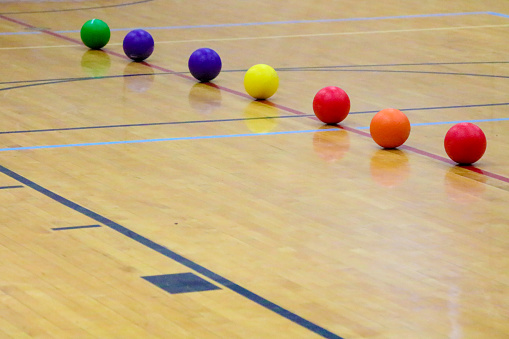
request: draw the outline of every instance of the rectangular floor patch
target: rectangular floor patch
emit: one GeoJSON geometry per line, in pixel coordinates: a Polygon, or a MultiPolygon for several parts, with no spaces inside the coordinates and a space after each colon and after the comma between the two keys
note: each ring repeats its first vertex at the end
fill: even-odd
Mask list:
{"type": "Polygon", "coordinates": [[[172,294],[194,292],[213,290],[221,289],[219,287],[196,275],[192,273],[179,273],[177,274],[170,274],[153,276],[149,276],[141,277],[144,279],[172,294]]]}

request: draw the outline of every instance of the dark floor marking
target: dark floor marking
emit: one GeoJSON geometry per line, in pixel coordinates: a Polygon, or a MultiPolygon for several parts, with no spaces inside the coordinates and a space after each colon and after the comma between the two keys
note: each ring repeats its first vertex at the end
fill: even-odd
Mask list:
{"type": "Polygon", "coordinates": [[[18,188],[22,188],[25,186],[19,185],[16,185],[12,186],[0,186],[0,189],[11,189],[18,188]]]}
{"type": "Polygon", "coordinates": [[[312,322],[303,318],[292,312],[266,299],[231,281],[186,258],[167,248],[101,215],[90,210],[67,199],[0,165],[0,172],[29,187],[61,204],[94,220],[163,255],[185,266],[248,299],[285,318],[325,338],[332,339],[343,339],[343,338],[312,322]]]}
{"type": "Polygon", "coordinates": [[[90,228],[94,228],[101,227],[101,225],[87,225],[83,226],[76,226],[64,227],[52,228],[52,230],[57,231],[66,230],[81,229],[90,228]]]}
{"type": "Polygon", "coordinates": [[[195,292],[203,291],[216,290],[221,288],[198,276],[193,273],[179,273],[177,274],[171,274],[152,276],[147,276],[141,277],[148,281],[166,291],[172,294],[195,292]]]}

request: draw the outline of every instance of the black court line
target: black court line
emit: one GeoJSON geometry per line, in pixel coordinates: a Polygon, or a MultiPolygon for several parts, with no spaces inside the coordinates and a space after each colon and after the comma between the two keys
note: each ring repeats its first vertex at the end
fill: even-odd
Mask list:
{"type": "MultiPolygon", "coordinates": [[[[147,123],[127,124],[105,125],[59,128],[47,129],[25,130],[0,131],[0,135],[5,134],[41,133],[42,132],[56,132],[78,130],[105,129],[114,128],[123,128],[142,127],[153,126],[176,125],[190,124],[213,123],[259,120],[274,119],[289,119],[314,117],[314,114],[304,114],[302,115],[267,116],[263,117],[243,118],[213,119],[205,120],[195,120],[177,121],[161,122],[147,123]]],[[[468,108],[485,107],[508,106],[509,102],[505,103],[496,103],[482,104],[460,105],[427,107],[409,108],[400,108],[401,111],[425,111],[432,110],[455,109],[468,108]]],[[[358,111],[350,112],[349,115],[368,114],[378,113],[378,110],[370,110],[368,111],[358,111]]]]}
{"type": "MultiPolygon", "coordinates": [[[[276,71],[285,72],[337,72],[382,73],[393,73],[416,74],[445,75],[466,76],[477,77],[500,78],[507,79],[509,76],[471,73],[445,72],[423,71],[397,70],[374,70],[366,69],[368,70],[358,69],[276,69],[276,71]]],[[[153,75],[185,75],[190,73],[188,72],[163,72],[161,73],[139,74],[118,75],[95,77],[90,77],[72,78],[43,81],[23,81],[9,82],[12,83],[24,83],[26,84],[1,88],[0,91],[4,91],[23,88],[65,83],[92,80],[99,80],[117,78],[142,76],[153,75]]],[[[247,70],[224,70],[223,73],[229,73],[244,72],[247,70]]]]}
{"type": "Polygon", "coordinates": [[[67,9],[56,9],[48,10],[34,11],[12,12],[1,12],[0,15],[11,14],[27,14],[48,13],[52,13],[63,12],[76,11],[87,10],[100,9],[116,7],[121,7],[139,4],[145,3],[153,1],[154,0],[140,0],[142,1],[138,1],[118,4],[112,5],[107,5],[90,7],[86,7],[67,9]]]}
{"type": "Polygon", "coordinates": [[[58,79],[38,80],[20,81],[16,81],[0,83],[0,85],[5,84],[12,84],[23,83],[23,85],[12,86],[8,87],[0,88],[0,91],[31,87],[46,85],[65,83],[81,81],[97,80],[117,78],[135,77],[139,76],[171,74],[176,74],[176,72],[165,72],[163,73],[157,73],[137,74],[115,75],[110,76],[92,77],[86,77],[66,78],[58,79]]]}
{"type": "MultiPolygon", "coordinates": [[[[24,80],[6,81],[0,82],[0,85],[20,84],[39,83],[45,84],[48,83],[66,81],[80,81],[93,80],[115,78],[133,77],[142,76],[161,75],[172,74],[176,72],[159,72],[157,73],[145,73],[125,74],[121,75],[99,76],[76,77],[62,78],[43,79],[29,80],[24,80]]],[[[189,73],[188,71],[184,73],[189,73]]]]}
{"type": "MultiPolygon", "coordinates": [[[[396,63],[384,64],[336,65],[312,66],[284,67],[274,69],[277,71],[292,71],[315,70],[320,71],[324,69],[332,69],[375,67],[428,66],[453,65],[481,65],[504,64],[509,64],[509,61],[480,61],[476,62],[457,62],[413,63],[396,63]]],[[[180,72],[174,71],[169,72],[143,73],[117,75],[90,77],[53,78],[51,79],[24,80],[8,81],[0,81],[0,85],[8,84],[27,83],[46,82],[63,81],[67,80],[72,81],[84,80],[103,79],[136,76],[162,75],[173,74],[190,74],[189,70],[180,72]]],[[[223,69],[220,73],[227,73],[246,72],[248,69],[230,69],[232,70],[223,69]]],[[[460,75],[464,75],[468,73],[458,73],[450,72],[445,74],[460,75]]],[[[480,76],[489,76],[491,75],[477,74],[469,74],[467,75],[480,76]]],[[[143,62],[139,63],[150,67],[150,64],[143,62]]],[[[101,50],[106,54],[108,54],[108,49],[101,50]]]]}
{"type": "MultiPolygon", "coordinates": [[[[381,70],[373,69],[359,69],[360,66],[326,66],[322,67],[312,67],[308,68],[304,67],[292,68],[275,68],[276,71],[281,72],[357,72],[380,73],[394,73],[417,74],[447,75],[461,76],[484,77],[505,78],[509,78],[509,76],[475,73],[453,72],[428,71],[408,70],[393,70],[379,69],[381,70]]],[[[248,70],[238,69],[233,70],[222,70],[221,73],[230,73],[245,72],[248,70]]],[[[184,74],[186,73],[175,72],[175,74],[179,73],[184,74]]]]}
{"type": "Polygon", "coordinates": [[[275,313],[325,338],[336,339],[343,339],[343,338],[312,322],[303,318],[292,312],[274,303],[218,274],[213,272],[202,266],[155,242],[113,221],[103,216],[65,198],[8,169],[0,164],[0,172],[25,185],[61,204],[98,222],[163,255],[193,270],[227,288],[275,313]]]}
{"type": "MultiPolygon", "coordinates": [[[[9,175],[21,182],[29,182],[33,188],[59,202],[79,212],[92,217],[93,215],[95,220],[100,221],[108,226],[148,247],[153,249],[166,256],[171,258],[175,257],[175,260],[193,269],[225,286],[269,309],[327,338],[340,338],[340,337],[294,314],[231,282],[229,280],[223,281],[224,278],[189,260],[154,242],[115,223],[56,194],[43,188],[23,177],[18,175],[4,167],[0,165],[0,171],[9,175]]],[[[61,39],[74,42],[79,44],[81,42],[50,31],[44,30],[43,32],[61,39]]],[[[222,90],[247,98],[245,94],[225,87],[221,87],[222,90]]],[[[2,16],[3,19],[20,24],[26,27],[34,27],[19,21],[2,16]]],[[[416,150],[427,156],[440,160],[442,159],[422,151],[416,150]]],[[[289,108],[285,108],[286,111],[302,115],[302,113],[289,108]]],[[[108,53],[124,58],[126,56],[113,52],[108,53]]],[[[365,135],[360,131],[356,131],[351,128],[344,128],[353,131],[358,134],[365,135]]],[[[154,67],[161,70],[166,70],[161,67],[154,67]]],[[[191,78],[182,74],[181,77],[191,78]]],[[[280,104],[275,107],[283,107],[280,104]]]]}
{"type": "Polygon", "coordinates": [[[212,123],[243,121],[274,119],[299,118],[300,117],[311,117],[315,115],[313,114],[297,116],[293,115],[280,116],[276,117],[272,116],[263,117],[243,118],[218,119],[212,120],[176,121],[149,123],[129,124],[107,125],[94,126],[72,127],[66,128],[48,129],[28,130],[6,131],[0,131],[0,135],[3,134],[36,133],[39,132],[55,132],[75,130],[103,129],[116,128],[142,127],[151,126],[178,125],[189,124],[212,123]]]}
{"type": "MultiPolygon", "coordinates": [[[[509,62],[461,62],[459,63],[400,64],[388,64],[349,66],[345,65],[308,67],[284,68],[276,69],[279,71],[333,71],[366,72],[413,73],[423,74],[452,75],[505,78],[509,78],[509,76],[505,76],[485,74],[447,72],[411,71],[387,70],[364,70],[360,69],[350,70],[341,68],[360,67],[366,67],[371,66],[375,67],[401,65],[402,66],[456,64],[479,64],[502,63],[509,63],[509,62]]],[[[222,119],[218,119],[191,121],[147,123],[92,126],[73,127],[54,129],[22,130],[12,131],[0,131],[0,134],[13,134],[62,131],[79,130],[96,129],[119,128],[185,124],[242,121],[260,119],[267,119],[309,117],[313,117],[314,113],[304,115],[292,115],[273,117],[240,118],[222,119]]],[[[166,72],[135,74],[116,75],[96,77],[87,77],[65,78],[33,80],[24,80],[5,82],[0,82],[0,84],[12,84],[25,83],[22,85],[0,88],[0,91],[30,87],[71,82],[142,76],[157,75],[180,75],[189,74],[189,72],[179,72],[172,71],[166,72]]],[[[492,103],[488,104],[480,104],[428,107],[412,108],[401,108],[402,111],[411,111],[466,108],[481,107],[500,106],[509,105],[509,103],[492,103]]],[[[364,111],[350,112],[351,115],[373,113],[379,112],[376,110],[364,111]]],[[[245,72],[246,70],[224,70],[221,72],[245,72]]]]}
{"type": "Polygon", "coordinates": [[[18,188],[22,188],[25,186],[19,185],[16,185],[12,186],[0,186],[0,189],[13,189],[18,188]]]}
{"type": "MultiPolygon", "coordinates": [[[[410,70],[387,70],[365,69],[357,69],[357,67],[369,67],[369,65],[359,66],[332,66],[310,67],[282,68],[275,68],[276,71],[283,72],[358,72],[381,73],[394,73],[417,74],[446,75],[479,77],[498,78],[508,79],[509,76],[488,74],[473,73],[455,72],[424,71],[410,70]]],[[[20,80],[16,81],[0,82],[0,85],[7,84],[16,84],[21,83],[25,85],[22,85],[0,88],[0,91],[2,91],[37,86],[81,81],[96,80],[141,76],[164,75],[189,75],[189,71],[172,71],[168,72],[149,73],[139,74],[132,74],[90,77],[84,77],[66,78],[39,80],[20,80]]],[[[234,69],[230,70],[222,70],[221,73],[233,73],[246,72],[248,69],[234,69]]],[[[388,65],[371,65],[374,67],[382,67],[388,65]]],[[[445,64],[453,64],[451,63],[442,63],[445,64]]],[[[148,68],[151,66],[147,64],[148,68]]],[[[487,64],[483,62],[482,64],[487,64]]]]}
{"type": "Polygon", "coordinates": [[[51,229],[55,231],[68,230],[80,229],[91,228],[97,228],[102,226],[100,225],[86,225],[82,226],[75,226],[63,227],[53,228],[51,229]]]}
{"type": "MultiPolygon", "coordinates": [[[[290,311],[285,309],[215,273],[198,264],[193,262],[166,248],[110,220],[40,186],[18,174],[0,165],[0,171],[20,182],[25,183],[30,187],[58,202],[101,223],[138,242],[194,270],[228,288],[233,291],[287,319],[325,338],[338,339],[343,339],[343,338],[305,319],[290,311]]],[[[46,30],[41,30],[46,34],[81,45],[80,41],[46,30]]],[[[35,28],[27,23],[1,15],[0,18],[8,21],[13,22],[28,28],[35,28]]],[[[219,87],[224,91],[236,94],[243,97],[253,99],[246,94],[235,91],[225,87],[219,87]]],[[[109,54],[117,56],[124,59],[128,59],[125,55],[108,50],[109,54]]],[[[171,71],[158,66],[152,65],[150,66],[166,72],[171,71]]],[[[287,111],[302,115],[299,111],[286,108],[287,111]]],[[[188,75],[179,75],[187,79],[193,79],[188,75]]]]}

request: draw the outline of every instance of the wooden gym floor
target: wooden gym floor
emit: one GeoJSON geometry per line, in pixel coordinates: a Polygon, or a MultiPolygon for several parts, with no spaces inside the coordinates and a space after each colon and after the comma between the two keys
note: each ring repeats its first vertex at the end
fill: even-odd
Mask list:
{"type": "Polygon", "coordinates": [[[509,111],[509,3],[504,1],[232,1],[108,0],[84,1],[5,1],[0,1],[0,51],[3,62],[0,72],[0,271],[0,338],[491,338],[509,338],[509,111]],[[488,151],[475,167],[458,167],[448,160],[442,145],[445,132],[458,121],[475,121],[488,138],[488,151]],[[404,110],[413,125],[409,141],[398,150],[382,150],[369,138],[369,121],[376,112],[389,106],[404,110]],[[339,127],[325,126],[313,118],[311,103],[315,92],[331,84],[345,89],[352,100],[351,114],[339,127]],[[261,62],[278,69],[281,88],[269,101],[254,101],[245,94],[242,81],[246,69],[261,62]],[[187,72],[188,55],[201,46],[215,49],[223,59],[223,71],[211,85],[197,83],[187,72]],[[132,63],[124,57],[121,44],[126,33],[133,28],[145,28],[156,39],[155,53],[144,63],[132,63]],[[104,51],[90,51],[79,43],[79,28],[92,17],[108,22],[113,36],[104,51]]]}

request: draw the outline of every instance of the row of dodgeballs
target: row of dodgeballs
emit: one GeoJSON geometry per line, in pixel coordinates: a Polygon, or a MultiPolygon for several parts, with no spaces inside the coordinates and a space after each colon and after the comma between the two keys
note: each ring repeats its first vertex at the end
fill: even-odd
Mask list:
{"type": "MultiPolygon", "coordinates": [[[[486,138],[483,132],[478,126],[467,122],[456,124],[449,129],[444,138],[444,145],[447,155],[455,162],[459,164],[472,164],[478,161],[484,154],[487,146],[486,138]]],[[[391,108],[380,110],[372,119],[370,125],[370,135],[379,146],[389,149],[396,148],[404,144],[410,135],[411,125],[407,116],[399,110],[391,108]]],[[[350,109],[350,98],[344,90],[335,86],[328,86],[317,92],[313,101],[313,111],[318,119],[327,124],[338,124],[348,116],[350,109]]],[[[247,93],[254,98],[260,100],[268,99],[275,94],[279,86],[279,78],[275,69],[265,64],[257,64],[248,69],[244,77],[244,86],[247,93]]],[[[209,48],[200,48],[192,53],[188,62],[189,71],[199,82],[208,82],[216,78],[221,71],[222,65],[221,59],[217,52],[209,48]]],[[[154,41],[150,33],[142,29],[136,29],[129,32],[123,40],[123,48],[126,55],[134,61],[140,62],[146,59],[154,52],[154,41]]],[[[104,21],[97,19],[88,20],[82,27],[80,33],[83,44],[92,49],[100,49],[108,44],[110,37],[110,29],[104,21]]]]}
{"type": "MultiPolygon", "coordinates": [[[[154,41],[150,33],[142,29],[136,29],[131,31],[124,37],[123,44],[123,48],[126,55],[131,59],[138,62],[145,60],[153,53],[154,47],[154,41]]],[[[84,23],[80,31],[80,37],[85,46],[97,50],[106,46],[110,39],[111,33],[109,26],[103,21],[99,19],[91,19],[84,23]]]]}
{"type": "MultiPolygon", "coordinates": [[[[246,74],[244,83],[248,94],[257,99],[265,99],[270,97],[277,91],[279,84],[278,76],[276,72],[271,66],[260,64],[252,67],[246,74]]],[[[220,57],[214,50],[207,48],[201,48],[193,52],[189,59],[188,65],[191,73],[199,82],[209,82],[218,76],[222,67],[222,62],[220,57]]],[[[137,62],[145,61],[154,51],[154,40],[150,33],[142,29],[134,29],[127,34],[123,40],[123,49],[127,57],[137,62]]],[[[80,31],[80,37],[85,46],[97,50],[106,46],[110,39],[111,33],[110,29],[106,22],[99,19],[91,19],[84,23],[80,31]]]]}
{"type": "MultiPolygon", "coordinates": [[[[468,165],[475,163],[483,156],[486,150],[487,144],[485,135],[481,128],[476,125],[469,122],[464,122],[453,125],[447,132],[444,139],[444,147],[446,152],[450,159],[459,164],[468,165]]],[[[380,111],[371,119],[370,126],[370,134],[373,140],[380,146],[387,149],[394,149],[404,144],[410,135],[411,127],[410,121],[406,115],[398,109],[391,108],[387,108],[380,111]]],[[[348,116],[350,109],[350,101],[346,92],[338,87],[330,86],[322,89],[315,95],[313,102],[313,110],[318,119],[327,124],[336,124],[342,121],[348,116]]]]}

